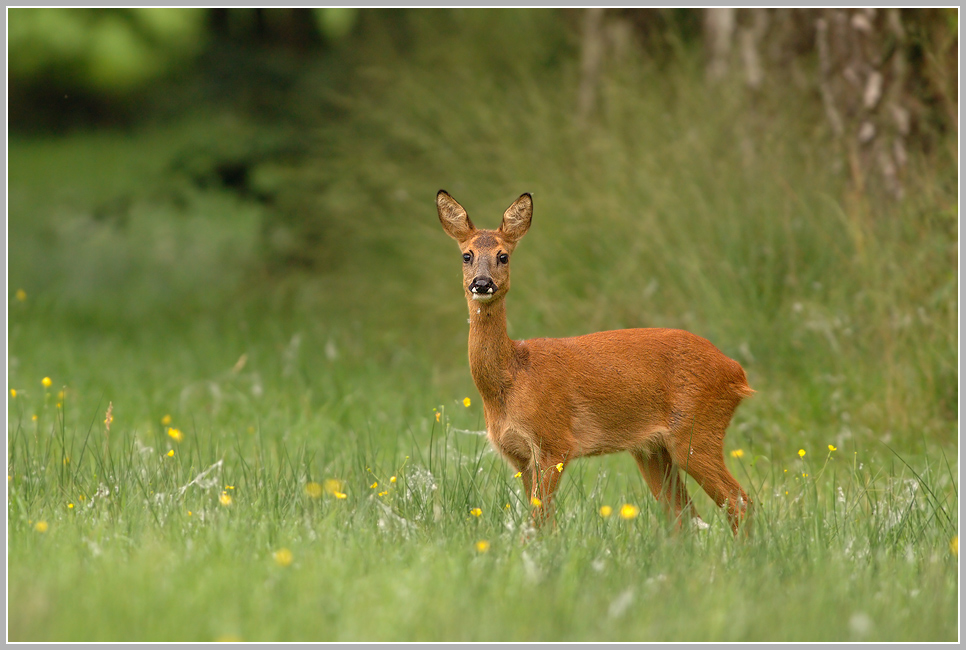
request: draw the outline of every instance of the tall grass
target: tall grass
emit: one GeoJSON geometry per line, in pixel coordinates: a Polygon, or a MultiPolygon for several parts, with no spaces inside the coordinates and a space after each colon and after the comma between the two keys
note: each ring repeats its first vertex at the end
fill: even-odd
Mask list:
{"type": "Polygon", "coordinates": [[[168,177],[171,161],[193,143],[212,137],[210,115],[130,134],[96,133],[49,141],[13,141],[10,152],[10,273],[8,393],[8,632],[10,640],[433,640],[948,641],[958,638],[958,498],[955,165],[936,157],[911,161],[904,202],[884,205],[849,194],[805,90],[760,99],[706,85],[687,51],[667,70],[632,54],[608,64],[599,115],[588,125],[573,122],[576,82],[573,34],[549,12],[406,13],[396,26],[364,21],[358,85],[337,96],[308,76],[302,83],[345,111],[341,121],[305,135],[327,153],[304,171],[319,182],[317,205],[328,271],[266,279],[258,271],[265,209],[222,190],[187,187],[168,177]],[[455,195],[479,226],[492,227],[519,192],[534,192],[535,223],[514,257],[514,286],[508,300],[511,335],[521,339],[633,326],[685,326],[743,363],[758,394],[741,406],[726,441],[729,467],[757,503],[751,538],[733,540],[727,522],[693,483],[688,487],[711,528],[674,536],[628,456],[587,459],[568,468],[561,483],[555,528],[533,536],[519,481],[486,444],[481,406],[467,370],[465,315],[456,249],[438,226],[432,199],[441,186],[455,195]],[[624,503],[641,508],[633,519],[618,515],[624,503]]]}
{"type": "Polygon", "coordinates": [[[481,438],[453,425],[472,419],[468,408],[449,417],[445,408],[417,423],[406,455],[380,453],[363,434],[338,447],[317,444],[303,431],[299,443],[282,444],[259,431],[237,434],[187,429],[181,443],[161,433],[111,429],[111,445],[99,445],[106,426],[100,420],[88,429],[48,437],[18,423],[10,440],[9,564],[12,640],[208,640],[226,638],[249,640],[947,640],[956,636],[956,559],[949,546],[956,529],[957,496],[951,466],[943,462],[913,470],[899,457],[884,463],[844,449],[804,458],[784,469],[748,456],[730,460],[758,503],[751,539],[734,541],[723,513],[704,510],[712,528],[674,536],[628,463],[611,458],[577,466],[560,493],[555,532],[532,536],[520,488],[481,438]],[[640,506],[641,514],[625,519],[617,513],[624,502],[640,506]],[[601,516],[601,505],[614,507],[609,517],[601,516]]]}

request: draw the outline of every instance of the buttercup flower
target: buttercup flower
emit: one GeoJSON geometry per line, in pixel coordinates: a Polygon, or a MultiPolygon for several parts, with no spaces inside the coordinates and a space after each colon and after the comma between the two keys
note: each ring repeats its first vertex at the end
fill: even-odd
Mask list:
{"type": "Polygon", "coordinates": [[[49,388],[52,384],[52,380],[48,377],[44,377],[41,382],[42,384],[45,388],[49,388]]]}
{"type": "Polygon", "coordinates": [[[273,553],[273,557],[276,563],[281,567],[287,567],[293,562],[293,556],[291,551],[286,548],[281,548],[273,553]]]}
{"type": "Polygon", "coordinates": [[[171,415],[167,414],[161,418],[161,424],[164,426],[170,425],[172,421],[171,415]]]}
{"type": "Polygon", "coordinates": [[[470,510],[470,514],[475,517],[479,517],[483,514],[481,509],[477,507],[470,510]]]}
{"type": "Polygon", "coordinates": [[[838,449],[834,446],[830,444],[828,446],[829,451],[832,452],[837,450],[838,449]]]}
{"type": "Polygon", "coordinates": [[[744,453],[742,449],[735,449],[730,452],[731,457],[735,458],[739,458],[739,459],[743,457],[744,453]]]}
{"type": "Polygon", "coordinates": [[[470,407],[471,403],[471,401],[469,397],[467,397],[463,399],[463,403],[464,407],[470,407]]]}
{"type": "Polygon", "coordinates": [[[40,533],[46,533],[49,527],[46,521],[38,521],[34,526],[35,530],[40,533]]]}
{"type": "Polygon", "coordinates": [[[798,454],[800,457],[804,457],[804,456],[806,453],[807,452],[803,449],[798,450],[798,454]]]}
{"type": "Polygon", "coordinates": [[[557,468],[558,473],[562,472],[564,466],[562,462],[556,465],[556,470],[557,468]]]}
{"type": "Polygon", "coordinates": [[[173,457],[175,455],[175,451],[172,449],[167,452],[167,456],[169,457],[173,457]]]}
{"type": "Polygon", "coordinates": [[[323,492],[323,488],[319,483],[315,482],[308,482],[305,486],[304,490],[307,495],[312,498],[317,499],[321,497],[323,492]]]}
{"type": "Polygon", "coordinates": [[[17,397],[17,393],[16,389],[10,389],[10,394],[12,398],[16,398],[17,397]]]}
{"type": "Polygon", "coordinates": [[[951,553],[958,556],[958,536],[954,536],[951,540],[949,545],[951,553]]]}
{"type": "Polygon", "coordinates": [[[179,443],[183,441],[184,437],[183,433],[179,429],[175,428],[168,428],[167,435],[179,443]]]}
{"type": "Polygon", "coordinates": [[[485,540],[479,540],[475,545],[476,550],[480,553],[484,553],[488,551],[490,547],[490,543],[485,540]]]}
{"type": "Polygon", "coordinates": [[[219,497],[219,501],[221,505],[226,507],[231,506],[232,502],[232,497],[224,490],[219,497]]]}
{"type": "Polygon", "coordinates": [[[26,292],[22,289],[18,289],[15,294],[15,296],[17,300],[22,302],[26,300],[27,296],[26,292]]]}
{"type": "Polygon", "coordinates": [[[631,504],[624,504],[621,508],[619,513],[622,519],[629,520],[635,518],[639,512],[639,508],[631,504]]]}
{"type": "Polygon", "coordinates": [[[542,502],[539,498],[535,497],[531,497],[531,503],[534,507],[539,508],[542,506],[542,502]]]}
{"type": "Polygon", "coordinates": [[[599,513],[601,517],[605,518],[610,517],[613,511],[612,507],[608,505],[604,505],[599,509],[599,513]]]}

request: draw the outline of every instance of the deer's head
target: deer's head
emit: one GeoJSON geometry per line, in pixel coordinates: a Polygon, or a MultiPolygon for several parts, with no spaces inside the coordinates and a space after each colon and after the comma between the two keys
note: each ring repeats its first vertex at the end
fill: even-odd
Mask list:
{"type": "Polygon", "coordinates": [[[504,297],[510,287],[509,261],[515,246],[528,230],[532,219],[532,199],[529,193],[523,194],[505,211],[501,225],[497,230],[477,229],[469,218],[464,208],[443,189],[437,193],[437,205],[439,218],[446,233],[458,242],[462,254],[463,268],[463,286],[468,299],[485,303],[504,297]]]}

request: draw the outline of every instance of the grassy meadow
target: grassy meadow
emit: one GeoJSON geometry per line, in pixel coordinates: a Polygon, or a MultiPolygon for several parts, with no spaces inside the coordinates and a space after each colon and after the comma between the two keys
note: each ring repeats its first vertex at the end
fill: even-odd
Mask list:
{"type": "Polygon", "coordinates": [[[390,37],[359,61],[359,87],[333,98],[343,114],[307,136],[327,152],[303,174],[320,189],[306,217],[325,224],[316,252],[326,262],[320,271],[267,272],[263,261],[265,206],[222,187],[199,187],[172,173],[172,160],[260,128],[213,111],[127,129],[12,138],[8,150],[7,599],[8,641],[952,641],[959,639],[958,484],[958,230],[956,142],[910,159],[902,202],[882,202],[850,192],[814,99],[796,87],[757,101],[727,87],[707,88],[697,59],[684,53],[668,68],[633,58],[612,66],[602,81],[602,111],[589,125],[574,123],[578,59],[555,57],[568,33],[525,17],[491,30],[463,25],[457,13],[448,32],[414,24],[427,44],[401,60],[390,37]],[[700,334],[742,363],[757,394],[740,405],[726,439],[727,463],[757,505],[750,539],[733,539],[725,518],[691,480],[688,487],[710,528],[672,535],[629,455],[580,460],[567,468],[558,496],[556,528],[528,536],[529,508],[511,469],[487,447],[480,399],[469,375],[458,249],[439,227],[433,198],[440,187],[452,193],[480,227],[496,227],[505,208],[524,190],[534,193],[534,226],[516,250],[508,313],[511,337],[564,336],[625,327],[680,327],[700,334]]]}

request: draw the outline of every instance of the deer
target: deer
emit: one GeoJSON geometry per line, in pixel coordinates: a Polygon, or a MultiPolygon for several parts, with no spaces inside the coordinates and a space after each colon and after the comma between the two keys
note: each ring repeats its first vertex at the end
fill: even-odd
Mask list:
{"type": "Polygon", "coordinates": [[[510,287],[510,260],[518,243],[530,229],[534,202],[530,193],[524,193],[507,208],[497,230],[477,229],[463,207],[445,190],[438,191],[436,203],[443,230],[458,243],[462,256],[463,287],[469,313],[468,357],[471,375],[482,399],[488,443],[516,470],[530,503],[533,529],[553,519],[553,496],[565,468],[576,458],[629,451],[649,488],[677,530],[688,524],[706,528],[693,503],[680,472],[689,474],[727,516],[734,535],[747,526],[752,503],[724,462],[724,436],[739,402],[756,392],[748,385],[744,368],[704,338],[681,329],[643,328],[613,330],[568,337],[513,340],[508,336],[505,300],[510,287]]]}

